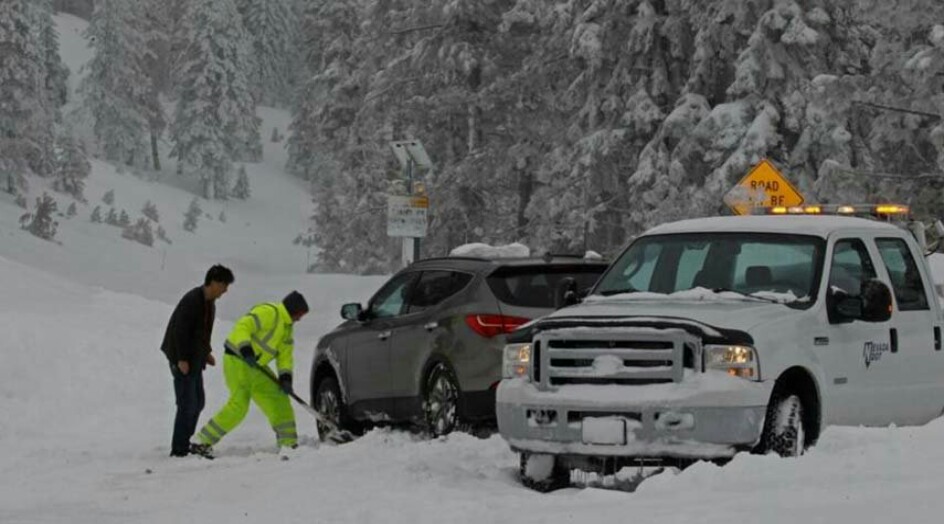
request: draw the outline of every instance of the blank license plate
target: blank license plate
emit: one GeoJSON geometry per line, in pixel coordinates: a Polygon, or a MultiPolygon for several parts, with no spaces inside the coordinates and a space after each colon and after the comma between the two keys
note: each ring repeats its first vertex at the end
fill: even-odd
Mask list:
{"type": "Polygon", "coordinates": [[[590,418],[584,418],[582,422],[582,439],[584,443],[589,444],[616,445],[626,445],[626,425],[625,420],[614,418],[590,418]]]}

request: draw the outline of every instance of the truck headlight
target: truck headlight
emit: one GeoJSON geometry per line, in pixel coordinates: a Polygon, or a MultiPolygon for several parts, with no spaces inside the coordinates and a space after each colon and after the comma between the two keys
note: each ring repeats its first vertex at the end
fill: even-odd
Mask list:
{"type": "Polygon", "coordinates": [[[753,347],[738,345],[705,345],[705,368],[722,370],[732,376],[755,380],[760,380],[759,369],[759,364],[756,351],[753,347]]]}
{"type": "Polygon", "coordinates": [[[512,378],[527,377],[530,375],[532,352],[532,347],[530,343],[519,344],[509,344],[504,347],[503,368],[503,378],[512,378]]]}

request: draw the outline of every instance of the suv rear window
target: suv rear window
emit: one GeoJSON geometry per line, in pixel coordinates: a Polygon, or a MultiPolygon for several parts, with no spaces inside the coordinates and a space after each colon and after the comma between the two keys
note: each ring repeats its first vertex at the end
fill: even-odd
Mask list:
{"type": "Polygon", "coordinates": [[[554,308],[555,291],[563,279],[569,277],[576,280],[578,291],[583,292],[592,288],[600,276],[606,269],[606,265],[568,266],[552,266],[546,265],[504,267],[498,269],[487,278],[488,285],[499,301],[516,307],[554,308]]]}

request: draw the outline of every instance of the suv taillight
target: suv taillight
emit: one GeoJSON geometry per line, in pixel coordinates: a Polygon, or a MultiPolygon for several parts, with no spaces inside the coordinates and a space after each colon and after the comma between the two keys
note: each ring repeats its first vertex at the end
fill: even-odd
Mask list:
{"type": "Polygon", "coordinates": [[[530,319],[519,317],[490,314],[474,314],[465,316],[466,323],[474,332],[488,339],[497,335],[510,333],[522,325],[530,321],[530,319]]]}

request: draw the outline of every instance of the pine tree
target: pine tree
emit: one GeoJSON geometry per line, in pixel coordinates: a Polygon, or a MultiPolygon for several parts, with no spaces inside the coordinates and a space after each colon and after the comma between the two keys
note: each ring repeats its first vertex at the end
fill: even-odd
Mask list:
{"type": "Polygon", "coordinates": [[[105,219],[105,223],[109,225],[118,226],[119,222],[118,215],[115,208],[110,208],[108,214],[105,219]]]}
{"type": "Polygon", "coordinates": [[[52,197],[44,192],[41,198],[37,197],[36,202],[36,207],[33,213],[24,215],[21,219],[21,227],[37,237],[47,240],[53,240],[57,232],[58,222],[54,220],[54,216],[58,210],[57,203],[52,197]]]}
{"type": "Polygon", "coordinates": [[[154,205],[149,199],[144,205],[142,210],[142,214],[149,219],[156,223],[159,222],[159,213],[155,204],[154,205]]]}
{"type": "Polygon", "coordinates": [[[146,72],[147,41],[134,22],[133,0],[101,0],[97,5],[90,24],[85,34],[95,52],[91,60],[86,67],[88,71],[81,88],[84,93],[86,106],[95,120],[94,131],[105,158],[131,166],[144,166],[148,157],[147,133],[150,127],[146,108],[142,107],[142,101],[147,98],[152,83],[146,72]]]}
{"type": "Polygon", "coordinates": [[[77,207],[75,203],[76,202],[72,202],[67,209],[66,215],[68,218],[72,218],[76,216],[77,214],[77,207]]]}
{"type": "Polygon", "coordinates": [[[297,37],[296,19],[292,0],[259,0],[242,3],[241,9],[245,26],[252,37],[252,43],[254,70],[251,79],[254,94],[259,103],[275,106],[287,106],[292,100],[292,87],[296,73],[294,62],[298,59],[294,43],[297,37]]]}
{"type": "Polygon", "coordinates": [[[84,146],[70,134],[66,134],[60,137],[57,160],[56,173],[56,178],[54,182],[54,189],[71,195],[80,201],[84,201],[84,193],[85,181],[91,172],[91,165],[86,156],[84,146]]]}
{"type": "MultiPolygon", "coordinates": [[[[53,127],[58,115],[57,107],[49,101],[46,86],[46,61],[48,57],[42,41],[42,28],[51,23],[48,3],[31,0],[8,0],[0,3],[0,166],[9,171],[19,173],[27,169],[41,176],[50,176],[53,171],[53,127]]],[[[17,183],[25,186],[25,179],[21,178],[17,183]]]]}
{"type": "Polygon", "coordinates": [[[92,223],[102,223],[101,208],[100,206],[96,206],[93,210],[90,219],[92,223]]]}
{"type": "Polygon", "coordinates": [[[134,225],[127,224],[124,228],[122,234],[124,238],[138,242],[149,247],[153,246],[154,236],[150,221],[146,218],[143,217],[138,219],[134,225]]]}
{"type": "Polygon", "coordinates": [[[118,220],[117,225],[121,227],[127,227],[131,224],[130,217],[126,211],[122,209],[118,220]]]}
{"type": "Polygon", "coordinates": [[[114,204],[115,199],[114,190],[110,188],[103,196],[102,200],[105,204],[110,206],[114,204]]]}
{"type": "Polygon", "coordinates": [[[239,167],[236,183],[231,193],[233,197],[242,200],[248,199],[251,195],[248,175],[244,165],[239,167]]]}
{"type": "Polygon", "coordinates": [[[188,209],[185,214],[185,220],[183,226],[186,231],[195,232],[198,225],[199,218],[202,214],[202,210],[196,197],[191,202],[188,209]]]}
{"type": "Polygon", "coordinates": [[[42,46],[44,58],[45,85],[47,92],[47,98],[54,107],[60,107],[66,104],[69,95],[68,88],[68,79],[70,72],[61,59],[58,33],[51,15],[55,12],[52,0],[37,0],[44,12],[40,17],[40,26],[42,46]]]}
{"type": "Polygon", "coordinates": [[[229,182],[233,160],[257,159],[261,150],[259,122],[246,73],[251,70],[251,58],[247,35],[240,21],[232,0],[193,0],[188,9],[183,25],[181,48],[186,50],[176,71],[179,99],[171,133],[174,146],[171,154],[178,160],[178,172],[185,174],[196,174],[210,183],[205,185],[206,197],[224,199],[228,196],[229,182]]]}
{"type": "Polygon", "coordinates": [[[158,239],[168,244],[172,243],[168,237],[167,236],[166,232],[163,227],[159,225],[157,229],[156,234],[157,239],[158,239]]]}

